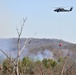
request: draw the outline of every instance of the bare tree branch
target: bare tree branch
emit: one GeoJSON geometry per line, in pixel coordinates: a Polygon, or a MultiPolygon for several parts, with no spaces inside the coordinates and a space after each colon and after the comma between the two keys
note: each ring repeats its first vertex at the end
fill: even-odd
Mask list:
{"type": "Polygon", "coordinates": [[[6,53],[5,51],[4,53],[4,51],[0,49],[1,52],[5,55],[6,55],[6,56],[10,61],[11,59],[6,53]]]}
{"type": "Polygon", "coordinates": [[[65,72],[66,73],[70,71],[71,71],[75,64],[75,60],[73,63],[65,72]]]}
{"type": "Polygon", "coordinates": [[[16,26],[17,33],[19,36],[19,31],[17,25],[16,26]]]}
{"type": "Polygon", "coordinates": [[[63,75],[64,70],[66,62],[68,58],[69,54],[69,49],[68,52],[65,58],[65,60],[62,67],[61,74],[59,75],[63,75]]]}
{"type": "MultiPolygon", "coordinates": [[[[20,49],[19,55],[20,55],[26,46],[31,43],[32,39],[32,38],[25,40],[25,43],[21,50],[20,49]]],[[[37,34],[35,33],[33,37],[37,34]]]]}
{"type": "Polygon", "coordinates": [[[21,25],[21,29],[19,35],[20,36],[21,36],[24,25],[27,19],[27,17],[24,19],[23,17],[23,24],[21,25]]]}

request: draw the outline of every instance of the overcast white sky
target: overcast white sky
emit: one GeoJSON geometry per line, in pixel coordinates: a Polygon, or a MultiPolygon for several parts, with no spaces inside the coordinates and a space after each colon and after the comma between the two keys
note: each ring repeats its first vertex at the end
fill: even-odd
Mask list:
{"type": "Polygon", "coordinates": [[[76,43],[76,1],[74,0],[0,0],[0,38],[10,38],[17,37],[16,25],[17,25],[19,29],[20,27],[20,19],[22,22],[23,17],[27,17],[27,21],[26,22],[23,30],[22,37],[31,37],[37,32],[36,36],[34,37],[39,38],[48,38],[52,39],[50,38],[62,39],[66,41],[76,43]],[[66,9],[70,9],[71,6],[73,6],[73,11],[69,12],[57,13],[53,11],[55,8],[56,7],[62,7],[62,6],[66,9]]]}

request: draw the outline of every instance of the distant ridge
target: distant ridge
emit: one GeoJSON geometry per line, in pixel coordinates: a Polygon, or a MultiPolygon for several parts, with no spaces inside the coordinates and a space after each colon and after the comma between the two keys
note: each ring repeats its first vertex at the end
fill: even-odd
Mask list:
{"type": "MultiPolygon", "coordinates": [[[[32,39],[31,43],[27,45],[24,51],[21,56],[24,56],[35,57],[33,56],[38,57],[36,56],[40,57],[38,58],[49,57],[44,55],[49,55],[50,57],[50,54],[53,56],[52,52],[50,52],[56,50],[56,54],[57,52],[57,50],[64,50],[68,51],[66,50],[76,51],[76,44],[71,43],[66,41],[64,41],[60,39],[61,40],[57,39],[48,39],[44,38],[42,39],[38,38],[40,39],[36,38],[32,38],[32,39]],[[59,43],[63,44],[62,45],[60,48],[59,43]]],[[[2,39],[0,39],[0,49],[4,50],[4,51],[8,52],[9,55],[11,50],[12,53],[12,57],[13,55],[15,58],[17,51],[17,38],[12,38],[6,39],[8,38],[4,39],[6,38],[2,39]]],[[[22,48],[24,44],[24,40],[25,42],[26,38],[21,38],[21,42],[20,40],[21,44],[21,48],[22,48]]],[[[1,58],[3,54],[0,52],[0,53],[1,58]]],[[[76,53],[75,51],[74,53],[76,53]]]]}
{"type": "MultiPolygon", "coordinates": [[[[40,39],[36,38],[32,38],[32,40],[30,44],[29,43],[28,48],[32,48],[37,47],[37,48],[41,46],[52,46],[53,48],[53,45],[55,49],[56,48],[59,46],[59,43],[62,43],[63,47],[68,47],[69,45],[73,45],[73,43],[70,43],[62,40],[56,39],[48,39],[44,38],[42,39],[38,38],[40,39]]],[[[0,49],[7,50],[16,50],[17,46],[17,38],[7,38],[9,39],[5,38],[7,39],[3,38],[3,40],[1,37],[0,42],[0,49]]],[[[23,46],[24,42],[26,39],[27,38],[21,38],[21,46],[23,46]]]]}

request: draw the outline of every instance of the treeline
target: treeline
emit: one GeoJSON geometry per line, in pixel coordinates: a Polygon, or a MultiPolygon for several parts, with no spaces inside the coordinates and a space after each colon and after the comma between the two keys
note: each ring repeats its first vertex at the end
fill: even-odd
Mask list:
{"type": "MultiPolygon", "coordinates": [[[[65,70],[64,70],[63,69],[64,63],[66,58],[60,58],[57,60],[49,59],[45,58],[41,61],[42,60],[38,60],[34,61],[35,60],[28,58],[30,57],[24,57],[21,61],[20,59],[18,63],[19,67],[18,65],[19,71],[19,75],[61,75],[62,70],[65,71],[63,73],[62,75],[75,75],[76,73],[75,68],[76,70],[75,66],[76,68],[76,64],[74,62],[71,66],[70,64],[68,68],[67,67],[68,64],[66,65],[65,70]]],[[[7,58],[3,61],[2,66],[1,68],[0,66],[0,75],[15,75],[14,67],[12,63],[11,65],[11,63],[7,58]]],[[[17,66],[16,64],[15,66],[17,66]]]]}
{"type": "MultiPolygon", "coordinates": [[[[40,60],[34,61],[35,60],[28,58],[30,57],[24,57],[21,61],[20,59],[18,65],[19,65],[18,69],[19,67],[19,73],[20,75],[27,74],[32,74],[32,75],[36,74],[34,75],[46,73],[48,71],[46,70],[55,69],[53,68],[57,65],[57,61],[55,61],[51,59],[46,59],[46,58],[41,61],[40,60]]],[[[11,62],[7,59],[5,59],[2,64],[2,66],[1,75],[3,74],[4,75],[10,75],[14,73],[13,70],[14,72],[13,68],[14,69],[13,63],[12,65],[11,62]]],[[[16,66],[16,65],[15,64],[15,66],[16,66]]]]}

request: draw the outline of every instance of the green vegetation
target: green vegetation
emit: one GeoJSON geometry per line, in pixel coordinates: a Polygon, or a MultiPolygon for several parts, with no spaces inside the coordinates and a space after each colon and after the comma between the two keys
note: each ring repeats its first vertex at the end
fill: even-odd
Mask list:
{"type": "MultiPolygon", "coordinates": [[[[62,68],[65,60],[65,58],[59,58],[58,61],[52,60],[54,59],[50,59],[44,58],[41,62],[40,60],[34,61],[32,60],[28,57],[24,57],[21,61],[20,59],[18,63],[19,67],[18,65],[19,71],[19,75],[25,75],[23,74],[30,75],[61,75],[62,68]]],[[[2,70],[0,70],[0,75],[11,75],[15,74],[14,69],[13,71],[14,67],[12,63],[11,65],[11,62],[7,59],[5,59],[2,64],[2,70]]],[[[66,65],[66,71],[65,69],[63,75],[70,75],[68,74],[70,71],[71,74],[72,75],[72,71],[71,73],[72,70],[73,72],[74,73],[76,72],[75,69],[76,64],[74,62],[73,65],[69,66],[71,65],[69,65],[68,69],[66,65]]],[[[74,75],[76,74],[73,74],[74,75]]]]}
{"type": "Polygon", "coordinates": [[[52,59],[48,59],[44,58],[42,61],[42,65],[43,64],[45,68],[54,68],[57,64],[57,62],[52,59]]]}

